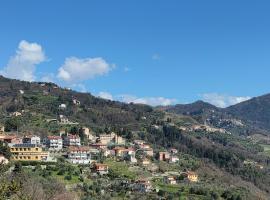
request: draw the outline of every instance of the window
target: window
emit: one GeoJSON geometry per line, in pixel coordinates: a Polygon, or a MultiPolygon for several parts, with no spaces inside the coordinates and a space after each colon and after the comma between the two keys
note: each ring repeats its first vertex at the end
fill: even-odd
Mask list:
{"type": "Polygon", "coordinates": [[[26,151],[26,148],[24,148],[24,151],[26,151]]]}
{"type": "Polygon", "coordinates": [[[31,151],[31,148],[28,148],[28,151],[31,151]]]}
{"type": "Polygon", "coordinates": [[[30,155],[29,157],[28,155],[28,159],[31,159],[30,155]]]}
{"type": "Polygon", "coordinates": [[[38,148],[36,148],[36,151],[38,151],[38,148]]]}
{"type": "Polygon", "coordinates": [[[38,159],[38,156],[34,157],[37,159],[38,159]]]}

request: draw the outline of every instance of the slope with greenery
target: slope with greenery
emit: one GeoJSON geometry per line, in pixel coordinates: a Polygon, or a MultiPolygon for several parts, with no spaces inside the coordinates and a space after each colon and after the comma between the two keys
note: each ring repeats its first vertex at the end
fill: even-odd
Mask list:
{"type": "MultiPolygon", "coordinates": [[[[227,112],[221,109],[200,101],[186,106],[180,105],[173,107],[160,107],[156,109],[146,105],[128,104],[98,98],[86,93],[81,93],[59,87],[52,83],[32,83],[0,77],[0,122],[5,125],[7,131],[30,132],[41,135],[58,134],[61,129],[68,129],[79,134],[81,126],[86,126],[90,128],[97,134],[104,132],[116,131],[130,142],[134,139],[144,139],[154,148],[155,152],[173,147],[179,149],[181,157],[179,165],[170,165],[162,162],[156,163],[160,173],[170,170],[199,170],[201,179],[201,184],[189,185],[184,183],[176,187],[165,185],[158,180],[155,185],[161,188],[159,192],[145,195],[146,199],[156,199],[160,198],[171,199],[187,198],[192,199],[252,199],[262,196],[269,197],[270,179],[270,158],[264,152],[263,143],[254,142],[252,138],[246,137],[252,134],[254,130],[261,130],[254,127],[243,118],[243,122],[232,112],[227,112]],[[211,133],[204,131],[184,131],[179,127],[203,124],[208,123],[212,126],[229,130],[232,134],[217,132],[211,133]],[[57,123],[60,114],[67,116],[70,121],[79,123],[79,125],[64,125],[57,123]],[[254,165],[246,165],[244,161],[251,161],[263,166],[263,170],[254,165]],[[79,100],[81,105],[74,105],[73,99],[79,100]],[[23,115],[17,117],[12,114],[17,111],[23,115]],[[65,104],[67,108],[59,108],[59,104],[65,104]],[[213,174],[219,176],[218,180],[214,180],[213,174]]],[[[82,168],[71,168],[68,164],[63,166],[49,166],[45,169],[39,168],[35,171],[22,170],[21,173],[29,179],[33,179],[41,184],[39,189],[46,199],[47,188],[47,181],[55,179],[62,184],[71,186],[75,184],[83,200],[88,198],[91,193],[91,199],[126,199],[136,199],[138,194],[125,192],[123,184],[118,178],[126,179],[132,182],[138,175],[125,164],[116,163],[112,160],[106,160],[111,167],[110,174],[105,178],[98,177],[94,179],[82,178],[82,168]],[[67,171],[59,170],[61,167],[67,171]],[[124,173],[119,172],[121,168],[124,173]]],[[[8,151],[2,146],[1,151],[8,157],[8,151]]],[[[28,190],[20,185],[18,191],[28,190]]],[[[5,175],[2,180],[7,181],[9,177],[5,175]]],[[[13,185],[4,185],[3,187],[13,187],[13,185]]],[[[70,191],[62,190],[64,194],[70,191]]],[[[17,190],[11,193],[17,195],[17,190]]],[[[148,174],[144,170],[141,174],[148,174]]]]}

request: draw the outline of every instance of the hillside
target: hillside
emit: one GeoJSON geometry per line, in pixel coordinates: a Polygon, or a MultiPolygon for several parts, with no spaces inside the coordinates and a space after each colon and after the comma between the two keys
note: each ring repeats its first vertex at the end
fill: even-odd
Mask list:
{"type": "Polygon", "coordinates": [[[59,120],[59,116],[62,115],[66,116],[70,121],[79,123],[83,125],[88,126],[95,130],[101,129],[101,131],[108,127],[113,129],[126,128],[130,130],[138,130],[145,125],[151,122],[163,114],[160,112],[154,111],[152,107],[146,105],[128,104],[98,98],[88,93],[81,93],[64,88],[62,88],[52,83],[46,83],[36,82],[32,83],[4,78],[1,75],[0,80],[0,111],[1,117],[0,122],[4,123],[14,112],[23,112],[23,121],[24,125],[18,128],[27,130],[37,128],[41,131],[51,125],[50,123],[45,123],[50,119],[55,119],[59,120]],[[79,105],[74,105],[73,100],[79,101],[79,105]],[[65,108],[59,108],[60,104],[65,104],[65,108]]]}
{"type": "Polygon", "coordinates": [[[249,100],[229,107],[225,109],[225,112],[232,114],[232,115],[241,119],[252,125],[262,129],[265,129],[270,131],[270,94],[269,94],[261,96],[257,97],[256,97],[249,100]]]}
{"type": "Polygon", "coordinates": [[[198,115],[203,113],[207,111],[214,110],[219,110],[218,108],[208,103],[201,101],[196,101],[196,102],[189,104],[178,104],[174,106],[160,107],[159,108],[159,109],[178,114],[189,115],[198,115]]]}
{"type": "MultiPolygon", "coordinates": [[[[109,182],[113,189],[103,188],[109,194],[116,191],[114,184],[118,177],[122,181],[132,181],[142,175],[153,180],[157,176],[161,176],[171,171],[184,171],[188,170],[197,171],[200,177],[200,183],[192,184],[182,182],[173,188],[169,185],[164,185],[158,180],[154,184],[161,188],[164,193],[151,193],[146,199],[159,195],[171,195],[177,198],[180,191],[189,197],[195,196],[209,198],[213,195],[220,199],[230,199],[234,198],[253,199],[259,197],[265,197],[269,194],[270,178],[269,171],[270,155],[265,152],[261,144],[255,142],[248,137],[238,133],[246,133],[252,130],[250,126],[239,120],[233,112],[229,113],[210,104],[200,101],[187,105],[180,105],[154,108],[146,105],[129,104],[101,99],[87,93],[80,93],[66,88],[62,88],[53,83],[29,82],[14,80],[0,77],[0,122],[5,125],[6,132],[16,131],[21,135],[31,132],[42,137],[49,135],[58,135],[60,130],[64,129],[69,131],[86,126],[90,128],[97,137],[101,133],[116,132],[127,140],[130,147],[134,147],[134,139],[145,140],[154,150],[154,154],[150,159],[157,168],[156,174],[144,166],[136,165],[138,173],[128,169],[135,166],[109,159],[105,159],[104,163],[108,163],[113,170],[107,179],[90,179],[97,181],[109,182]],[[158,161],[158,152],[166,151],[175,147],[179,152],[180,162],[175,164],[158,161]],[[68,124],[61,122],[61,115],[67,117],[68,124]],[[195,129],[206,125],[214,132],[204,128],[195,129]],[[124,173],[118,171],[120,167],[124,169],[124,173]],[[231,132],[222,131],[218,128],[223,128],[231,132]]],[[[80,188],[80,191],[92,191],[89,186],[88,190],[80,188]]],[[[67,168],[70,168],[70,164],[66,163],[67,168]]],[[[100,199],[98,194],[95,199],[100,199]]],[[[75,130],[73,134],[79,134],[75,130]]],[[[83,144],[88,145],[88,141],[83,144]]]]}
{"type": "Polygon", "coordinates": [[[250,135],[260,133],[265,135],[269,135],[270,131],[270,94],[254,98],[247,101],[225,108],[218,108],[208,103],[202,101],[198,101],[190,104],[178,104],[174,106],[159,107],[156,109],[168,112],[192,117],[201,123],[208,124],[216,127],[223,128],[235,134],[239,134],[250,135]]]}

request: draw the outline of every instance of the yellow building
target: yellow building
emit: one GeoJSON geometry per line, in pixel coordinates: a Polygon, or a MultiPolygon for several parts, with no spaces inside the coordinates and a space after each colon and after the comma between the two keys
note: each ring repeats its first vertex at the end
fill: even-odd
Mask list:
{"type": "Polygon", "coordinates": [[[10,150],[12,154],[12,160],[25,161],[45,161],[47,160],[49,155],[48,152],[43,152],[42,148],[37,146],[33,144],[14,144],[10,149],[10,150]]]}
{"type": "Polygon", "coordinates": [[[109,143],[113,143],[119,145],[124,145],[125,143],[125,139],[122,137],[113,132],[109,133],[111,134],[101,134],[98,139],[99,142],[103,144],[108,145],[109,143]]]}
{"type": "Polygon", "coordinates": [[[187,173],[187,177],[189,181],[194,182],[198,182],[198,175],[194,172],[188,171],[187,173]]]}

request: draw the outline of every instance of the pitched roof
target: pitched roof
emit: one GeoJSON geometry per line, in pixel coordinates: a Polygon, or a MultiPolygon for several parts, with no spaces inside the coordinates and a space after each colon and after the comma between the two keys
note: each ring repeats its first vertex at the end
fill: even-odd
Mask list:
{"type": "Polygon", "coordinates": [[[97,167],[108,167],[108,165],[106,164],[98,163],[93,164],[97,167]]]}
{"type": "Polygon", "coordinates": [[[68,149],[69,152],[74,151],[88,151],[91,149],[87,146],[70,146],[68,149]]]}
{"type": "Polygon", "coordinates": [[[47,136],[47,139],[51,140],[52,139],[61,139],[61,136],[57,136],[51,135],[53,136],[47,136]]]}

